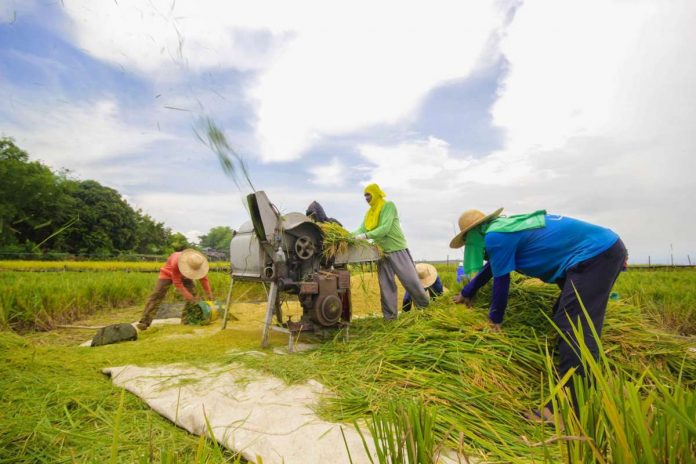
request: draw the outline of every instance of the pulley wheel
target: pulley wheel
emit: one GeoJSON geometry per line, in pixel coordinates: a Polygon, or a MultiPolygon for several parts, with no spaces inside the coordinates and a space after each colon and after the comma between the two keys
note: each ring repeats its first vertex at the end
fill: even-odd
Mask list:
{"type": "Polygon", "coordinates": [[[339,321],[342,311],[342,301],[335,295],[329,295],[324,297],[316,309],[316,315],[319,323],[324,326],[333,326],[339,321]]]}
{"type": "Polygon", "coordinates": [[[301,236],[296,240],[294,248],[297,255],[300,259],[305,260],[310,258],[315,254],[316,248],[314,242],[307,236],[301,236]]]}

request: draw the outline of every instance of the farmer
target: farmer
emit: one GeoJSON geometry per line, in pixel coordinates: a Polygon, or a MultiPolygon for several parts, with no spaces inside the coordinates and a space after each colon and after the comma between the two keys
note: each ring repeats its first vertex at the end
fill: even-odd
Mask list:
{"type": "Polygon", "coordinates": [[[314,201],[307,207],[306,216],[319,223],[324,223],[329,222],[338,224],[339,226],[343,226],[339,221],[333,218],[327,217],[327,216],[322,206],[318,202],[314,201]]]}
{"type": "MultiPolygon", "coordinates": [[[[188,304],[197,301],[194,280],[199,280],[209,299],[213,300],[213,294],[207,276],[209,265],[205,255],[193,249],[186,249],[172,253],[167,260],[165,265],[160,269],[159,278],[146,304],[141,318],[136,327],[141,330],[146,330],[150,325],[162,300],[173,283],[188,304]]],[[[182,322],[186,322],[186,305],[182,314],[182,322]]]]}
{"type": "MultiPolygon", "coordinates": [[[[431,298],[434,298],[442,294],[445,290],[439,277],[436,269],[433,265],[426,263],[418,263],[415,266],[419,280],[422,286],[428,293],[431,298]]],[[[412,299],[410,294],[406,291],[403,298],[402,307],[402,311],[407,312],[411,310],[412,304],[412,299]]]]}
{"type": "MultiPolygon", "coordinates": [[[[559,286],[561,293],[553,308],[553,321],[565,337],[558,337],[559,373],[561,378],[573,367],[579,375],[584,376],[580,358],[576,351],[578,342],[571,325],[582,324],[583,340],[596,360],[600,352],[576,294],[576,290],[598,335],[601,335],[607,304],[611,289],[626,261],[627,251],[620,237],[611,230],[575,219],[563,216],[549,215],[543,210],[528,214],[500,217],[501,208],[488,215],[476,210],[467,210],[459,218],[460,232],[451,241],[450,248],[459,248],[465,245],[465,267],[482,263],[486,253],[488,261],[478,273],[453,300],[470,306],[478,290],[493,278],[492,299],[489,312],[489,321],[493,330],[500,330],[508,299],[510,272],[515,271],[559,286]]],[[[536,413],[540,420],[548,420],[553,416],[548,408],[536,413]]],[[[570,381],[572,399],[577,406],[573,385],[570,381]]]]}
{"type": "Polygon", "coordinates": [[[364,188],[364,198],[370,206],[361,225],[352,235],[358,239],[364,240],[371,239],[382,248],[384,254],[378,261],[378,277],[380,289],[381,304],[383,315],[386,320],[393,320],[397,318],[398,311],[397,300],[397,288],[394,275],[397,275],[403,286],[412,296],[417,307],[426,307],[429,303],[429,297],[419,280],[414,263],[408,249],[406,240],[400,226],[397,210],[393,202],[384,200],[385,194],[378,185],[373,183],[364,188]]]}

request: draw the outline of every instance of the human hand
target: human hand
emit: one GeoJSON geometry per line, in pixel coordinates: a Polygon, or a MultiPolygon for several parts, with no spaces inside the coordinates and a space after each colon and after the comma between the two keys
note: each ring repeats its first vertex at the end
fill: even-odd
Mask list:
{"type": "Polygon", "coordinates": [[[465,297],[458,293],[454,296],[453,301],[456,304],[465,304],[467,307],[471,308],[473,305],[473,299],[469,297],[465,297]]]}
{"type": "Polygon", "coordinates": [[[366,234],[365,233],[361,233],[354,236],[355,239],[360,240],[366,240],[368,239],[366,234]]]}

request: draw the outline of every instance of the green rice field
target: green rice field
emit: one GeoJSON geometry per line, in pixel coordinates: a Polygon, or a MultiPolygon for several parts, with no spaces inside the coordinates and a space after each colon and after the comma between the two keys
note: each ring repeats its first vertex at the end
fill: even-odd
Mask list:
{"type": "MultiPolygon", "coordinates": [[[[554,371],[553,350],[557,336],[547,318],[558,291],[555,287],[514,276],[510,301],[502,333],[487,329],[487,288],[480,295],[473,310],[451,303],[451,297],[459,288],[453,267],[437,266],[445,286],[451,290],[425,309],[402,313],[396,323],[385,323],[380,317],[378,289],[374,273],[355,269],[352,281],[354,313],[360,317],[353,322],[348,343],[338,336],[311,352],[294,354],[295,363],[280,355],[248,356],[245,351],[258,350],[266,291],[259,284],[234,284],[231,311],[236,317],[223,331],[218,323],[201,329],[188,326],[161,326],[142,333],[137,341],[94,348],[79,347],[94,331],[57,327],[61,325],[92,326],[137,320],[157,277],[151,270],[118,270],[108,263],[92,268],[49,272],[38,263],[23,268],[0,262],[0,392],[0,462],[24,463],[45,462],[239,462],[240,458],[212,441],[186,433],[148,408],[140,399],[112,385],[100,371],[104,367],[129,364],[156,365],[173,363],[246,365],[293,383],[315,378],[336,394],[319,405],[320,416],[352,426],[354,420],[369,426],[367,439],[383,444],[379,462],[433,462],[433,449],[452,448],[472,462],[679,463],[696,461],[696,334],[695,330],[696,270],[627,271],[621,274],[609,306],[602,339],[603,355],[597,363],[585,355],[586,370],[593,373],[595,384],[576,386],[583,404],[576,416],[554,371]],[[548,401],[555,405],[554,425],[545,426],[527,421],[522,414],[548,401]],[[395,453],[404,442],[412,452],[395,453]]],[[[217,299],[225,299],[229,275],[223,270],[209,274],[217,299]]],[[[284,346],[288,339],[273,332],[270,347],[284,346]]],[[[177,299],[174,290],[170,290],[169,301],[177,299]]]]}

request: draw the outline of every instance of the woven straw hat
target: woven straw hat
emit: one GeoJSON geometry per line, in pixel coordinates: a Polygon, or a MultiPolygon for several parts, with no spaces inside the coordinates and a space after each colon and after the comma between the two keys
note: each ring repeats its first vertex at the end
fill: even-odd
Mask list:
{"type": "Polygon", "coordinates": [[[193,280],[201,279],[207,275],[209,268],[209,264],[206,257],[201,253],[193,249],[185,249],[179,257],[178,264],[179,270],[184,277],[193,280]]]}
{"type": "Polygon", "coordinates": [[[433,265],[426,263],[418,263],[415,267],[420,281],[424,288],[430,287],[436,280],[438,275],[436,269],[433,265]]]}
{"type": "Polygon", "coordinates": [[[450,248],[461,248],[465,243],[465,236],[468,231],[481,224],[500,215],[504,208],[500,208],[489,215],[485,215],[483,212],[474,209],[468,210],[461,214],[458,220],[460,231],[450,242],[450,248]]]}

